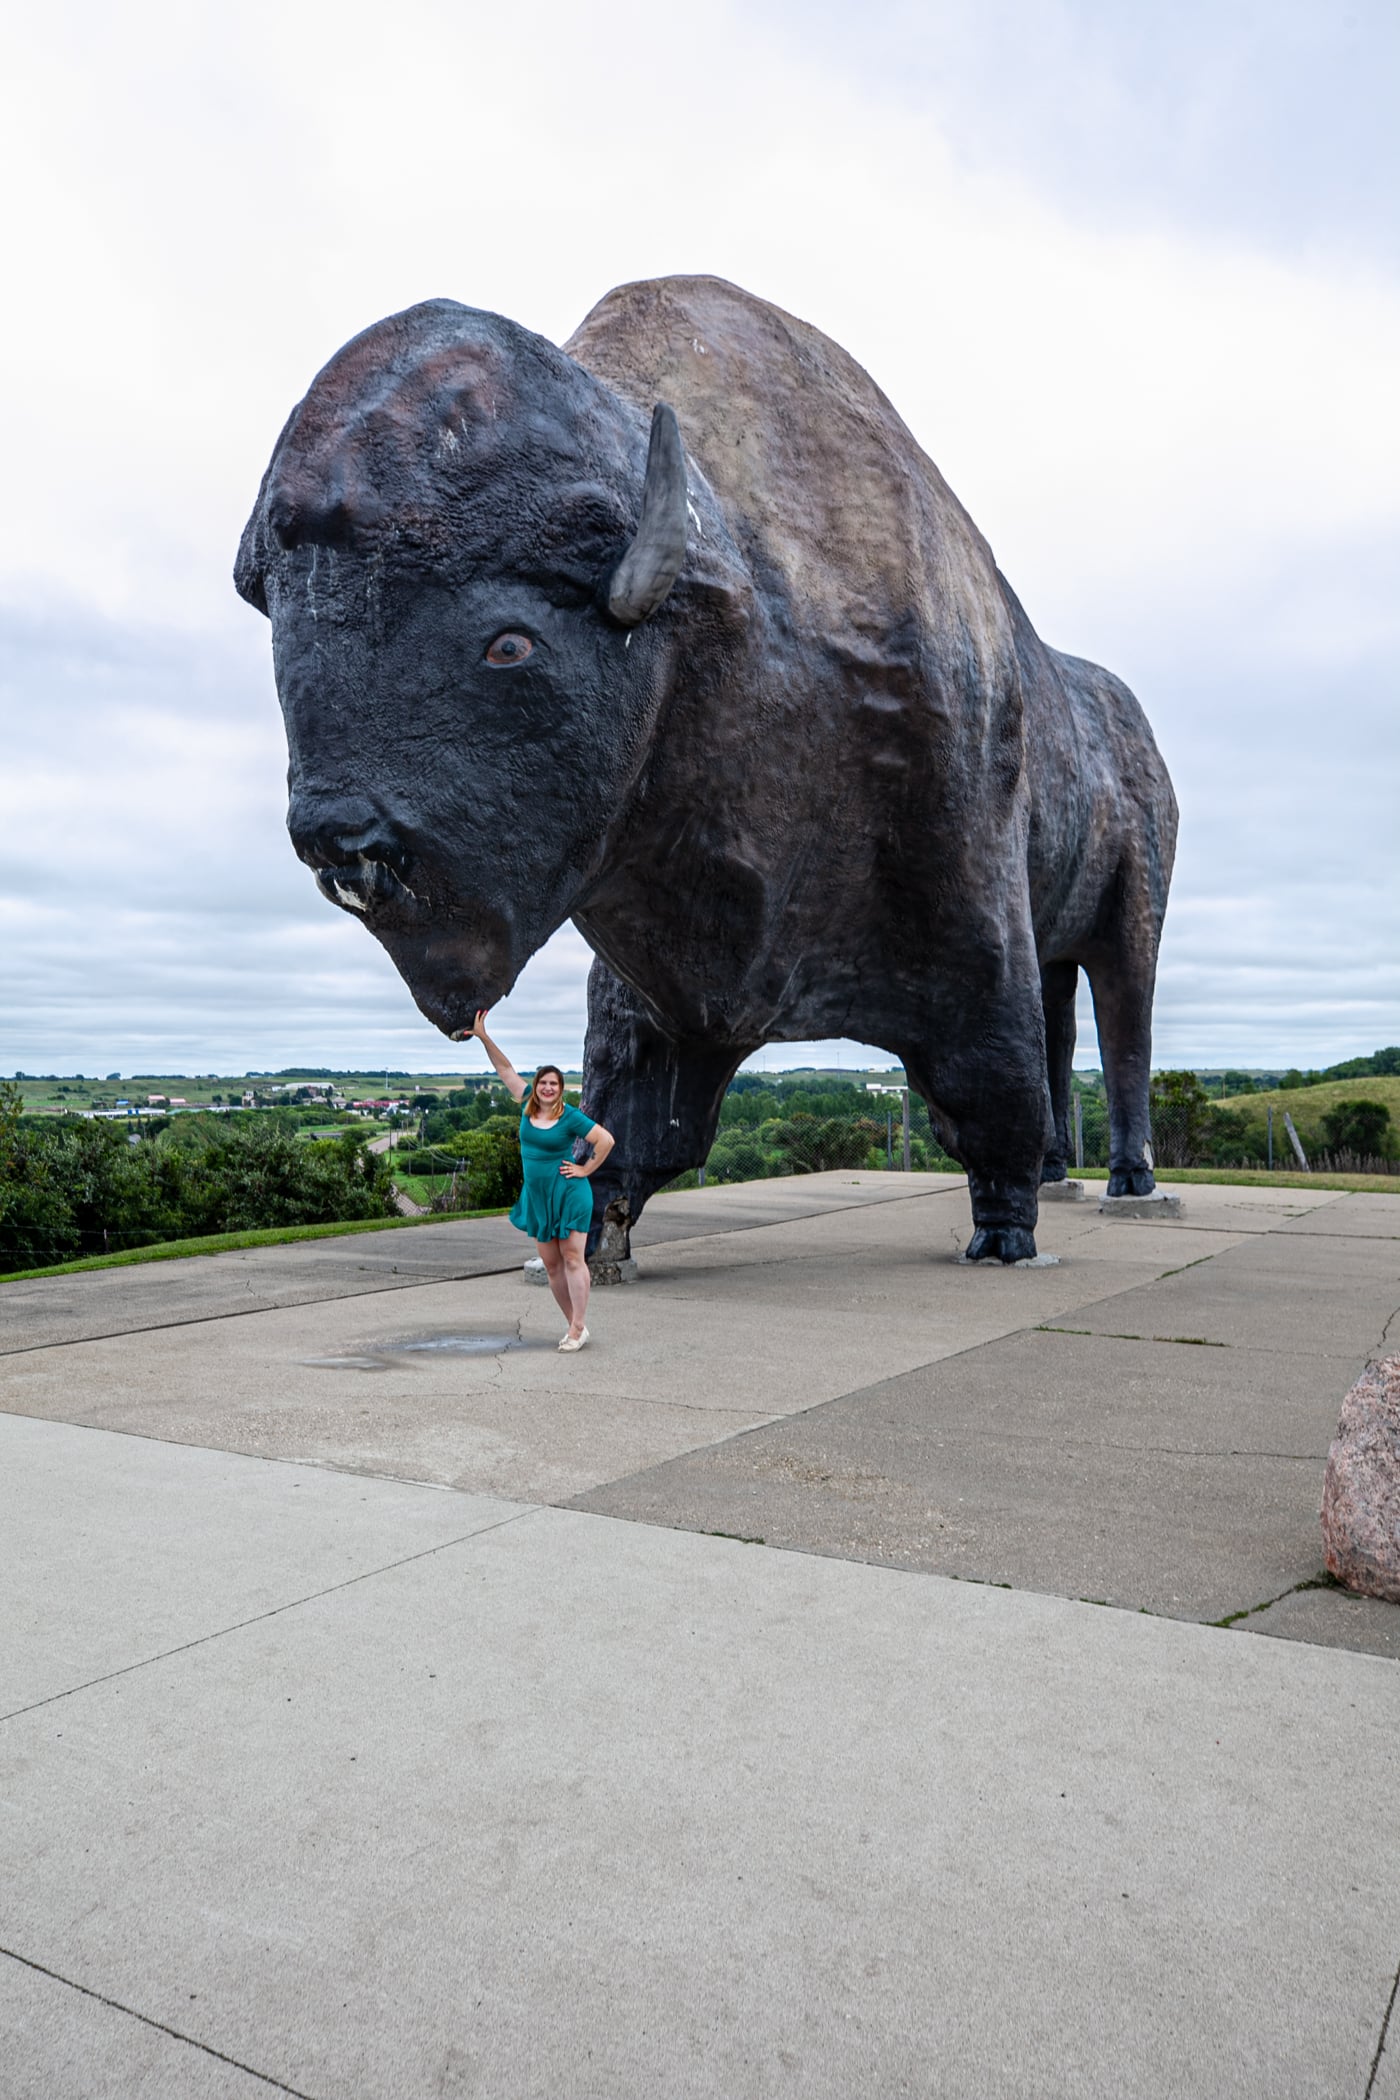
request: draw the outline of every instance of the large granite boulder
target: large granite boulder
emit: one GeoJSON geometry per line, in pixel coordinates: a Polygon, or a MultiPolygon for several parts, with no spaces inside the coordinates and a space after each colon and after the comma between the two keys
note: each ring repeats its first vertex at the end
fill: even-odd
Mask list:
{"type": "Polygon", "coordinates": [[[1369,1366],[1344,1399],[1337,1433],[1328,1454],[1321,1513],[1326,1563],[1329,1572],[1349,1588],[1362,1594],[1400,1603],[1400,1356],[1369,1366]]]}

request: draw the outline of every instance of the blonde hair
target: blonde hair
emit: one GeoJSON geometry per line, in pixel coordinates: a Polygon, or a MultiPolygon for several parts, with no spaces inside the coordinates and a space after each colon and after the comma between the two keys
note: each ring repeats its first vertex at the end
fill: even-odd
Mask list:
{"type": "Polygon", "coordinates": [[[563,1113],[566,1105],[564,1076],[560,1068],[551,1064],[546,1064],[538,1067],[533,1077],[524,1108],[525,1115],[532,1119],[544,1113],[546,1107],[538,1098],[538,1082],[545,1073],[552,1073],[559,1079],[560,1093],[552,1111],[552,1119],[557,1120],[563,1113]]]}

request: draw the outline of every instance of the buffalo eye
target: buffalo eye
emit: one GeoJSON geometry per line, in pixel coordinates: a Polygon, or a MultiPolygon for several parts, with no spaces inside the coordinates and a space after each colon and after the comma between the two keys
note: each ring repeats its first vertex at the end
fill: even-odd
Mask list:
{"type": "Polygon", "coordinates": [[[495,667],[510,667],[523,662],[532,653],[534,644],[527,636],[513,631],[498,635],[488,647],[485,660],[495,667]]]}

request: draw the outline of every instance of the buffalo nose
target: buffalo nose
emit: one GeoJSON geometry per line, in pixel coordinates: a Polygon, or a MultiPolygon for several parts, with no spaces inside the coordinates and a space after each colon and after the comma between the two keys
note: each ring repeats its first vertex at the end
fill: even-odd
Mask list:
{"type": "Polygon", "coordinates": [[[344,867],[362,860],[379,862],[399,871],[407,859],[404,840],[393,824],[370,803],[357,800],[335,800],[294,793],[288,809],[288,828],[297,856],[313,868],[344,867]]]}

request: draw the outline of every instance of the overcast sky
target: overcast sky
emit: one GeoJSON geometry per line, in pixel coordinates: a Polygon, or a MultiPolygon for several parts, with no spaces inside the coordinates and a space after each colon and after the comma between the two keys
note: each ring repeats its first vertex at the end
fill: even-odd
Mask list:
{"type": "MultiPolygon", "coordinates": [[[[385,313],[436,295],[502,311],[557,341],[618,281],[692,270],[723,274],[829,331],[871,370],[970,509],[1045,640],[1112,666],[1142,698],[1177,784],[1184,824],[1158,988],[1158,1064],[1319,1064],[1400,1040],[1400,540],[1398,12],[1390,0],[924,0],[661,7],[437,4],[45,5],[8,28],[0,159],[8,207],[0,529],[0,1071],[229,1071],[307,1063],[442,1068],[479,1062],[427,1026],[377,943],[319,897],[283,831],[285,759],[265,622],[233,596],[228,569],[268,454],[288,410],[341,341],[385,313]]],[[[587,950],[568,928],[533,961],[495,1026],[520,1059],[580,1056],[587,950]]]]}

